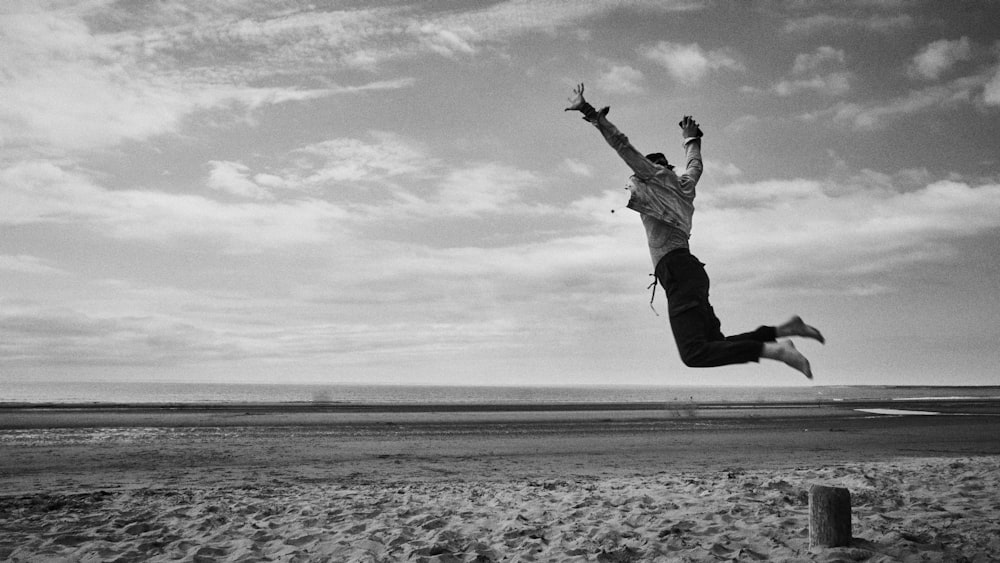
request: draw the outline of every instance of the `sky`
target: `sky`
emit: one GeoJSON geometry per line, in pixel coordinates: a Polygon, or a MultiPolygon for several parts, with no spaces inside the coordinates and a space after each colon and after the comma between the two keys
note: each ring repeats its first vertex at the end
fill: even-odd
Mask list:
{"type": "Polygon", "coordinates": [[[297,1],[15,1],[0,6],[0,381],[123,381],[511,385],[810,385],[798,372],[773,361],[699,370],[683,367],[671,338],[662,291],[649,306],[652,266],[638,214],[626,208],[629,170],[592,126],[564,108],[577,83],[639,149],[683,161],[679,118],[693,114],[705,133],[691,247],[712,277],[712,302],[727,334],[800,316],[823,332],[828,342],[797,341],[816,374],[813,385],[1000,385],[1000,57],[1000,3],[887,0],[736,2],[701,0],[327,2],[297,1]]]}

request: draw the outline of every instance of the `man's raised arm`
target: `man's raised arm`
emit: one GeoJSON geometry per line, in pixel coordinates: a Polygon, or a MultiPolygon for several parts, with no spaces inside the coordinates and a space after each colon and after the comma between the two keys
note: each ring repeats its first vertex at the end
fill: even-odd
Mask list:
{"type": "Polygon", "coordinates": [[[686,155],[686,167],[685,171],[679,178],[683,184],[688,183],[693,187],[699,180],[703,170],[703,165],[701,155],[701,139],[703,134],[697,122],[690,116],[684,116],[679,123],[682,133],[686,155]]]}
{"type": "Polygon", "coordinates": [[[593,124],[602,134],[607,142],[619,155],[638,177],[643,178],[652,177],[659,169],[641,153],[631,145],[627,136],[618,130],[606,117],[609,111],[609,107],[597,110],[583,98],[584,86],[581,82],[573,91],[573,96],[569,99],[570,104],[564,111],[580,111],[583,115],[585,120],[593,124]]]}

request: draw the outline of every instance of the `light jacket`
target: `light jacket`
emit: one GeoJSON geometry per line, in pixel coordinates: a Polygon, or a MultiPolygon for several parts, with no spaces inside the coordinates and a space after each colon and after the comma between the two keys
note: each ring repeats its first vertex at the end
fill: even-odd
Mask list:
{"type": "Polygon", "coordinates": [[[587,120],[598,128],[608,143],[634,172],[629,181],[630,198],[627,207],[642,214],[649,215],[678,229],[689,237],[691,232],[694,209],[695,187],[703,171],[700,147],[700,138],[692,137],[683,139],[686,155],[686,170],[679,176],[671,169],[653,163],[631,145],[626,135],[619,131],[605,116],[605,111],[593,113],[587,120]]]}

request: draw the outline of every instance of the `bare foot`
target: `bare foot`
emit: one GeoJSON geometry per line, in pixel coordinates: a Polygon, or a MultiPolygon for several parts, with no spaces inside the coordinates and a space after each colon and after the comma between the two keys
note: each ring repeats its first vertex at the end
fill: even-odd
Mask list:
{"type": "Polygon", "coordinates": [[[800,317],[796,315],[780,326],[776,327],[777,337],[798,336],[812,338],[820,342],[825,344],[825,340],[820,331],[804,322],[800,317]]]}
{"type": "Polygon", "coordinates": [[[781,341],[779,342],[768,342],[764,344],[764,348],[762,353],[762,357],[775,360],[780,361],[804,374],[810,381],[813,377],[808,359],[799,352],[791,341],[781,341]]]}

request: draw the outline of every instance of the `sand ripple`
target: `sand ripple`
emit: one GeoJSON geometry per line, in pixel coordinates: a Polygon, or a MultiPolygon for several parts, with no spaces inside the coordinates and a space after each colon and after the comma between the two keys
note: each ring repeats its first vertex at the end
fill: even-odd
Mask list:
{"type": "Polygon", "coordinates": [[[249,482],[236,486],[143,489],[0,497],[0,560],[134,561],[506,561],[995,561],[1000,559],[1000,510],[995,493],[1000,487],[997,457],[960,459],[916,460],[785,471],[731,469],[711,472],[515,481],[387,481],[358,475],[339,483],[249,482]],[[846,486],[852,491],[856,542],[849,548],[808,551],[807,487],[813,481],[846,486]]]}

